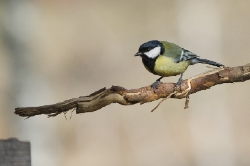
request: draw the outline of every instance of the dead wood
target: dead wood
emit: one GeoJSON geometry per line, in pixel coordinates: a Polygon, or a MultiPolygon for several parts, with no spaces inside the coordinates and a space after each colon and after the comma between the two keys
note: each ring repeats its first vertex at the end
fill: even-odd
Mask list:
{"type": "Polygon", "coordinates": [[[61,113],[65,113],[70,110],[75,110],[77,114],[82,113],[88,112],[92,112],[100,109],[112,103],[118,103],[122,105],[131,105],[139,103],[142,104],[163,98],[164,101],[167,98],[177,98],[175,99],[187,98],[185,105],[185,108],[188,108],[189,99],[189,95],[198,92],[202,90],[206,90],[213,86],[225,83],[242,82],[250,79],[250,63],[243,66],[231,67],[220,68],[203,73],[191,78],[183,81],[180,88],[179,86],[175,91],[174,88],[175,83],[163,83],[159,85],[159,87],[155,94],[151,86],[148,86],[136,89],[126,89],[122,87],[118,86],[113,86],[107,89],[103,88],[89,95],[64,101],[59,103],[37,107],[24,107],[15,109],[15,113],[20,116],[26,117],[28,118],[33,116],[43,114],[47,114],[49,118],[55,116],[61,113]]]}

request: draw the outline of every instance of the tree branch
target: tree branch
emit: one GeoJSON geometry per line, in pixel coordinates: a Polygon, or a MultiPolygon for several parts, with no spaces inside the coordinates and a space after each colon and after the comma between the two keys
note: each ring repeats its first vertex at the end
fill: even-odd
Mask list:
{"type": "MultiPolygon", "coordinates": [[[[175,98],[179,99],[184,98],[188,98],[190,94],[192,94],[204,90],[208,89],[213,86],[224,83],[243,82],[250,79],[250,63],[243,66],[221,68],[206,72],[191,78],[183,81],[180,88],[179,86],[175,91],[174,88],[175,83],[164,83],[160,84],[155,94],[151,86],[134,89],[129,90],[119,86],[113,86],[109,89],[103,88],[93,93],[88,96],[83,96],[78,98],[74,98],[66,101],[54,104],[37,107],[31,107],[15,108],[15,113],[20,116],[26,117],[28,118],[33,116],[42,114],[46,114],[50,117],[54,117],[61,113],[65,113],[71,110],[75,110],[77,114],[82,113],[88,112],[92,112],[100,109],[112,103],[118,103],[122,105],[131,105],[139,103],[142,104],[163,98],[165,99],[170,98],[175,98]]],[[[189,99],[185,102],[185,108],[187,108],[189,99]]]]}

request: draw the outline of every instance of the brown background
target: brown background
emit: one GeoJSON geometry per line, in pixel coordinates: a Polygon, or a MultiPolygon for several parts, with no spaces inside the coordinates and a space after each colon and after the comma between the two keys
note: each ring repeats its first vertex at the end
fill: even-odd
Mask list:
{"type": "MultiPolygon", "coordinates": [[[[106,86],[119,85],[128,88],[137,88],[151,84],[158,77],[149,73],[144,69],[140,58],[133,57],[140,44],[149,40],[156,39],[174,42],[204,58],[210,59],[231,66],[243,65],[250,62],[250,1],[242,0],[208,0],[204,1],[196,0],[143,0],[133,1],[99,0],[4,0],[0,2],[0,135],[1,139],[12,137],[31,142],[32,166],[101,166],[149,166],[153,165],[162,166],[170,165],[179,166],[208,165],[219,166],[223,165],[232,166],[250,165],[250,96],[249,92],[250,82],[230,84],[213,87],[209,90],[200,92],[191,96],[190,107],[187,111],[183,109],[185,100],[168,99],[153,113],[149,112],[159,101],[143,105],[127,106],[113,104],[96,112],[79,115],[72,114],[72,119],[67,121],[63,115],[49,119],[45,116],[37,116],[26,120],[13,114],[15,107],[28,106],[36,106],[55,103],[68,99],[89,94],[96,90],[106,86]]],[[[197,65],[189,68],[185,74],[184,79],[193,76],[209,69],[204,65],[197,65]]],[[[163,82],[176,82],[179,77],[164,78],[163,82]]],[[[66,116],[71,117],[69,112],[66,116]]]]}

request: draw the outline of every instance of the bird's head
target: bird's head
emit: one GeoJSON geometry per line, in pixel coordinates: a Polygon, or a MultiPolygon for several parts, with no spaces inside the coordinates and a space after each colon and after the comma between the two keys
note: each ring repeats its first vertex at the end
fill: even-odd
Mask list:
{"type": "Polygon", "coordinates": [[[155,59],[161,54],[163,54],[165,50],[163,45],[160,41],[156,40],[152,40],[150,41],[149,41],[145,43],[144,43],[139,47],[139,51],[134,55],[137,56],[141,56],[141,57],[145,56],[151,59],[155,59]]]}

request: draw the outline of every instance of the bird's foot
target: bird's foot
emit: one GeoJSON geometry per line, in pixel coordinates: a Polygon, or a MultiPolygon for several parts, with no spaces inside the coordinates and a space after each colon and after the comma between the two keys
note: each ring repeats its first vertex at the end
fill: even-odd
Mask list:
{"type": "Polygon", "coordinates": [[[178,98],[188,97],[188,93],[189,93],[192,87],[191,85],[191,81],[196,77],[189,79],[187,81],[188,88],[183,91],[180,92],[174,91],[175,94],[174,95],[178,98]]]}
{"type": "Polygon", "coordinates": [[[179,85],[181,90],[181,84],[183,80],[181,77],[175,85],[174,90],[176,90],[179,85]]]}
{"type": "Polygon", "coordinates": [[[158,88],[158,86],[161,82],[158,80],[157,80],[151,85],[153,88],[155,94],[156,92],[156,91],[158,88]]]}

